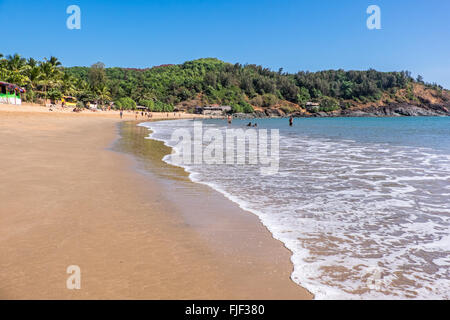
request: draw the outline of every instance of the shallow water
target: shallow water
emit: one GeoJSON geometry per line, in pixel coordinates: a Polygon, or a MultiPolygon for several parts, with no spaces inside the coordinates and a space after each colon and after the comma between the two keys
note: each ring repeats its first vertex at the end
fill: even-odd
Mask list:
{"type": "MultiPolygon", "coordinates": [[[[182,164],[192,180],[209,185],[246,209],[258,215],[275,237],[283,242],[293,253],[292,260],[294,265],[293,280],[313,292],[318,299],[343,298],[450,298],[450,160],[450,118],[330,118],[326,119],[296,119],[293,127],[287,127],[287,119],[273,119],[257,120],[259,129],[280,129],[280,152],[279,173],[265,177],[259,173],[260,165],[182,164]]],[[[176,120],[140,124],[153,130],[152,138],[163,141],[177,152],[182,152],[170,138],[175,129],[180,128],[192,131],[194,120],[176,120]]],[[[226,130],[226,123],[221,120],[205,120],[202,127],[226,130]]],[[[233,128],[244,128],[248,121],[233,121],[233,128]]],[[[167,155],[164,160],[172,164],[172,155],[167,155]]]]}

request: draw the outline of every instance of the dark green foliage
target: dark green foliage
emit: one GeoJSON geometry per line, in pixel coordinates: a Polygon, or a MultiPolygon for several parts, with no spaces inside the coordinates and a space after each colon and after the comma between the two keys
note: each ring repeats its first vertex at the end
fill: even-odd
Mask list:
{"type": "MultiPolygon", "coordinates": [[[[145,69],[105,68],[108,86],[111,92],[111,98],[130,97],[137,101],[148,100],[156,100],[169,104],[176,104],[182,101],[196,99],[201,95],[203,104],[241,105],[245,102],[249,102],[253,105],[263,107],[270,107],[276,105],[280,99],[303,105],[310,100],[319,100],[325,96],[331,97],[339,100],[364,98],[368,101],[380,100],[382,92],[406,87],[410,83],[414,81],[409,72],[378,72],[374,70],[358,71],[331,70],[312,73],[308,72],[300,72],[296,74],[279,73],[256,65],[229,64],[213,58],[208,58],[185,62],[180,65],[170,65],[145,69]]],[[[73,76],[88,80],[89,68],[74,67],[65,70],[73,76]]]]}
{"type": "Polygon", "coordinates": [[[319,111],[328,112],[334,111],[340,109],[339,102],[337,99],[330,97],[323,97],[320,102],[320,106],[319,111]]]}
{"type": "Polygon", "coordinates": [[[128,97],[123,97],[125,98],[120,98],[114,102],[115,106],[117,109],[132,110],[136,109],[136,102],[132,99],[128,97]]]}
{"type": "MultiPolygon", "coordinates": [[[[200,104],[213,104],[230,105],[243,112],[251,112],[250,104],[260,107],[271,107],[282,104],[283,99],[303,106],[309,101],[319,102],[328,97],[338,100],[338,107],[344,99],[364,102],[371,102],[381,100],[383,92],[394,95],[397,90],[406,88],[415,82],[409,72],[378,72],[372,69],[367,71],[355,71],[333,70],[314,72],[299,72],[295,74],[286,73],[281,69],[277,72],[255,65],[230,64],[213,58],[200,59],[177,65],[167,65],[144,69],[105,68],[101,62],[88,67],[62,67],[55,57],[41,63],[32,59],[26,60],[17,55],[6,59],[0,59],[0,74],[6,79],[14,80],[32,90],[40,97],[54,96],[55,92],[50,93],[50,89],[58,89],[63,95],[73,95],[84,101],[95,101],[102,104],[128,97],[151,109],[167,111],[173,110],[173,106],[183,101],[196,100],[200,104]],[[16,79],[12,76],[23,73],[24,77],[16,79]]],[[[30,99],[35,99],[37,95],[30,94],[30,99]]],[[[425,84],[431,88],[438,88],[438,86],[425,84]]],[[[334,104],[323,108],[336,108],[334,104]]],[[[415,98],[410,91],[408,97],[415,98]]],[[[417,81],[423,81],[422,77],[418,77],[417,81]]]]}
{"type": "Polygon", "coordinates": [[[54,101],[61,99],[62,95],[61,91],[57,89],[50,89],[47,94],[48,98],[54,101]]]}
{"type": "Polygon", "coordinates": [[[152,100],[141,100],[140,103],[140,105],[145,107],[149,109],[150,111],[153,110],[154,106],[154,101],[152,100]]]}
{"type": "Polygon", "coordinates": [[[154,105],[151,109],[151,111],[156,112],[172,112],[174,111],[174,107],[172,104],[168,104],[160,101],[155,101],[154,105]]]}

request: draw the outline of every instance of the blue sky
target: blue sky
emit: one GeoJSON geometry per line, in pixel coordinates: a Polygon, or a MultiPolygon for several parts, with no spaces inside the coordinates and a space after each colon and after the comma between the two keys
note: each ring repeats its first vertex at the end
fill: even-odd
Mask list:
{"type": "Polygon", "coordinates": [[[40,58],[56,55],[66,66],[87,65],[100,61],[109,66],[136,67],[147,67],[168,63],[178,63],[202,57],[216,57],[228,62],[255,63],[277,70],[282,67],[285,71],[294,72],[301,70],[313,71],[338,68],[363,70],[373,68],[383,71],[410,70],[414,75],[422,74],[427,82],[437,82],[450,89],[450,1],[444,0],[314,0],[257,0],[183,0],[78,1],[74,0],[41,1],[0,0],[0,27],[3,32],[3,38],[0,42],[0,52],[6,54],[19,53],[26,57],[40,58]],[[366,26],[366,8],[373,3],[381,8],[382,30],[368,30],[366,26]],[[81,8],[81,30],[68,30],[66,26],[67,15],[66,8],[73,3],[81,8]]]}

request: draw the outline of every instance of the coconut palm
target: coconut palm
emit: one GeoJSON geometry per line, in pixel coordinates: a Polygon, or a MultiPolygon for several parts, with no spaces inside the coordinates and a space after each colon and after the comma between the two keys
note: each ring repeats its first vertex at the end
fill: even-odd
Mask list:
{"type": "Polygon", "coordinates": [[[26,59],[20,57],[17,53],[13,55],[8,55],[5,64],[7,71],[7,77],[6,81],[16,84],[20,86],[25,86],[30,80],[26,74],[29,69],[30,68],[26,62],[26,59]]]}
{"type": "Polygon", "coordinates": [[[99,101],[101,105],[102,105],[106,104],[104,103],[111,100],[111,95],[109,90],[106,84],[104,84],[100,86],[95,90],[95,95],[97,96],[97,100],[99,101]]]}
{"type": "Polygon", "coordinates": [[[31,58],[29,59],[28,59],[27,63],[29,67],[27,74],[28,77],[30,81],[30,85],[31,89],[35,90],[37,86],[40,79],[41,73],[41,69],[39,66],[37,61],[32,58],[31,58]]]}
{"type": "Polygon", "coordinates": [[[58,60],[59,59],[53,56],[52,55],[48,61],[52,66],[56,67],[61,66],[61,62],[58,60]]]}
{"type": "Polygon", "coordinates": [[[39,80],[38,83],[43,87],[45,103],[47,102],[47,95],[48,89],[55,88],[62,83],[61,79],[62,71],[56,68],[53,62],[47,61],[45,58],[39,67],[41,72],[39,76],[39,80]]]}
{"type": "Polygon", "coordinates": [[[63,75],[61,79],[61,90],[64,94],[69,95],[76,95],[77,93],[77,80],[71,75],[67,73],[63,73],[63,75]]]}
{"type": "Polygon", "coordinates": [[[5,62],[4,55],[0,53],[0,80],[6,80],[6,74],[5,76],[6,71],[5,62]]]}

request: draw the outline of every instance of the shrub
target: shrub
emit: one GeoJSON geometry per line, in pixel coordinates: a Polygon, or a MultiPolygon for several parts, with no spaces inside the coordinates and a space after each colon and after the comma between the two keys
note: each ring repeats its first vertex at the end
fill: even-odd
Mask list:
{"type": "Polygon", "coordinates": [[[320,111],[328,112],[337,110],[340,109],[338,100],[335,99],[331,97],[323,97],[320,102],[320,111]]]}
{"type": "Polygon", "coordinates": [[[149,109],[150,110],[152,110],[154,107],[154,101],[152,100],[141,100],[140,102],[140,106],[141,105],[149,109]]]}
{"type": "Polygon", "coordinates": [[[231,107],[232,107],[232,111],[230,112],[235,113],[243,113],[243,109],[242,106],[241,106],[238,104],[232,104],[231,107]]]}
{"type": "Polygon", "coordinates": [[[259,106],[257,107],[262,107],[263,105],[263,99],[261,95],[258,95],[253,98],[252,98],[250,102],[254,105],[259,106]]]}
{"type": "Polygon", "coordinates": [[[253,113],[254,111],[253,107],[248,103],[244,101],[240,103],[241,108],[242,106],[242,111],[245,113],[253,113]]]}
{"type": "Polygon", "coordinates": [[[265,107],[270,107],[277,104],[279,100],[274,94],[264,94],[262,98],[263,98],[263,102],[262,106],[265,107]]]}
{"type": "Polygon", "coordinates": [[[62,92],[57,89],[51,89],[47,94],[48,98],[52,100],[52,101],[56,101],[61,99],[62,97],[62,92]]]}
{"type": "Polygon", "coordinates": [[[174,106],[171,104],[167,104],[160,101],[155,101],[153,106],[150,110],[153,112],[173,112],[174,110],[174,106]]]}
{"type": "Polygon", "coordinates": [[[123,98],[119,98],[119,99],[115,101],[115,106],[120,109],[132,110],[136,109],[136,102],[130,98],[129,97],[125,97],[123,98]]]}
{"type": "Polygon", "coordinates": [[[295,112],[295,108],[288,106],[285,105],[281,106],[281,109],[284,113],[289,114],[295,112]]]}

